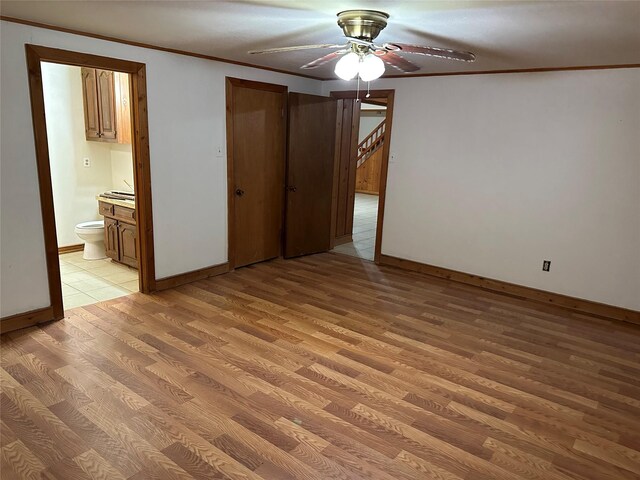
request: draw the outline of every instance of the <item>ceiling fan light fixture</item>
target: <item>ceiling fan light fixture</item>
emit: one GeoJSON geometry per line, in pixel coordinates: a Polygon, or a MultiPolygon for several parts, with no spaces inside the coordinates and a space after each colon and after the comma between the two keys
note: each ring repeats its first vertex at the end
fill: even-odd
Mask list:
{"type": "Polygon", "coordinates": [[[359,72],[360,64],[360,60],[359,55],[354,52],[350,52],[345,55],[336,63],[335,68],[335,74],[340,78],[344,80],[350,80],[354,78],[359,72]]]}
{"type": "Polygon", "coordinates": [[[381,31],[386,27],[389,16],[387,13],[373,10],[347,10],[338,13],[338,24],[343,30],[345,36],[371,41],[377,37],[381,31]]]}
{"type": "Polygon", "coordinates": [[[385,70],[384,62],[377,56],[371,53],[369,53],[363,57],[359,65],[359,74],[362,81],[368,82],[376,79],[380,77],[384,74],[385,70]]]}
{"type": "Polygon", "coordinates": [[[385,63],[404,73],[411,73],[420,70],[419,66],[404,57],[404,54],[423,55],[442,59],[472,62],[476,59],[474,53],[443,48],[400,43],[385,43],[377,46],[373,41],[387,25],[389,15],[384,12],[372,10],[346,10],[338,13],[338,24],[343,30],[346,40],[346,44],[337,44],[331,43],[282,47],[248,51],[252,54],[268,54],[280,52],[302,51],[310,49],[329,49],[333,51],[301,66],[302,69],[312,69],[320,67],[340,57],[335,67],[335,72],[338,77],[344,80],[351,80],[357,76],[364,81],[368,82],[382,76],[385,72],[385,63]]]}

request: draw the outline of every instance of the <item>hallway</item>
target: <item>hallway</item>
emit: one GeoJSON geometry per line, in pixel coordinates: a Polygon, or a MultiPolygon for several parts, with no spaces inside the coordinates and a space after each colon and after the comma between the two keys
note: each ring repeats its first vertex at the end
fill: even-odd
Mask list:
{"type": "Polygon", "coordinates": [[[353,237],[353,242],[343,244],[335,247],[333,251],[339,253],[357,257],[372,261],[374,260],[374,256],[377,216],[378,210],[378,195],[356,193],[354,212],[353,237]]]}

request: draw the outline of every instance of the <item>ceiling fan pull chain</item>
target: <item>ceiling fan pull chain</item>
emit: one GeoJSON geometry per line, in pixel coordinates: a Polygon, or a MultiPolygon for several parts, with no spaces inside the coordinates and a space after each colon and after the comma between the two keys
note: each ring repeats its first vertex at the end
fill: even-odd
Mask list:
{"type": "Polygon", "coordinates": [[[367,93],[365,97],[365,98],[369,98],[370,96],[370,81],[368,81],[367,84],[367,93]]]}
{"type": "Polygon", "coordinates": [[[357,89],[356,98],[356,102],[358,102],[360,101],[359,96],[360,78],[359,73],[357,76],[357,89]]]}

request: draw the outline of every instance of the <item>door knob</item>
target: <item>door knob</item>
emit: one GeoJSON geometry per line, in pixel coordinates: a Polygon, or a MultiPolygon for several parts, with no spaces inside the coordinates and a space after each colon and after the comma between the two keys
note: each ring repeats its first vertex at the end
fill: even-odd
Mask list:
{"type": "Polygon", "coordinates": [[[238,196],[242,196],[245,192],[241,189],[239,188],[235,190],[235,194],[238,196]]]}
{"type": "Polygon", "coordinates": [[[294,186],[287,186],[287,190],[290,192],[296,192],[297,190],[298,189],[294,186]]]}

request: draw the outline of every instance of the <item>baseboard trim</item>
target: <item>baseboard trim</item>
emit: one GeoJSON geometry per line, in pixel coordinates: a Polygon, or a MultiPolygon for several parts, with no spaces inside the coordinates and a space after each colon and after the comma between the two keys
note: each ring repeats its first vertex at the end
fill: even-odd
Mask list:
{"type": "Polygon", "coordinates": [[[0,321],[0,334],[2,334],[23,328],[51,321],[56,320],[52,306],[42,308],[1,318],[0,321]]]}
{"type": "Polygon", "coordinates": [[[159,279],[156,280],[156,291],[165,290],[196,281],[226,273],[230,270],[228,261],[224,263],[172,276],[159,279]]]}
{"type": "Polygon", "coordinates": [[[81,251],[83,251],[84,247],[84,244],[73,244],[75,245],[71,245],[60,247],[58,249],[58,255],[63,254],[76,252],[81,251]]]}
{"type": "Polygon", "coordinates": [[[640,324],[640,312],[610,305],[533,288],[467,273],[382,254],[380,258],[380,265],[392,266],[478,287],[495,292],[562,307],[581,313],[585,313],[633,323],[640,324]]]}
{"type": "Polygon", "coordinates": [[[334,239],[334,246],[336,246],[352,242],[353,241],[352,236],[352,234],[346,234],[348,235],[343,235],[334,239]]]}

